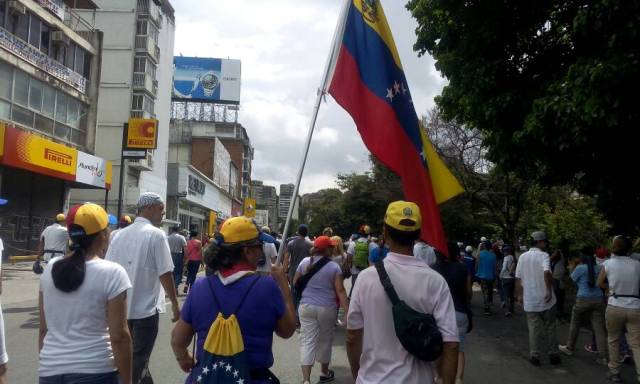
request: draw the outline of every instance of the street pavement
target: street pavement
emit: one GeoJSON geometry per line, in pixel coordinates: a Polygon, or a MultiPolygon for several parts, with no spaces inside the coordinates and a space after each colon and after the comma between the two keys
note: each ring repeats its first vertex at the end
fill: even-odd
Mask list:
{"type": "MultiPolygon", "coordinates": [[[[606,383],[606,368],[595,364],[595,357],[584,351],[581,347],[590,340],[590,334],[583,332],[579,338],[576,356],[564,357],[562,366],[552,367],[544,359],[542,367],[533,367],[528,362],[528,340],[525,317],[520,309],[512,319],[505,318],[496,305],[494,317],[481,316],[480,295],[478,291],[474,295],[474,330],[468,335],[466,344],[467,368],[464,382],[468,384],[511,383],[534,384],[594,384],[606,383]]],[[[38,356],[37,352],[38,314],[37,302],[38,278],[30,270],[30,263],[16,266],[4,265],[4,277],[2,299],[2,309],[4,314],[7,349],[10,357],[9,366],[9,383],[26,384],[37,383],[38,356]]],[[[168,315],[162,315],[159,334],[151,360],[150,368],[157,384],[183,384],[185,375],[179,370],[169,344],[172,325],[168,315]]],[[[302,383],[299,365],[299,342],[297,333],[287,341],[274,336],[273,352],[275,357],[273,370],[284,384],[302,383]]],[[[336,373],[336,383],[352,383],[344,343],[344,330],[338,327],[334,342],[332,368],[336,373]]],[[[633,383],[634,373],[632,365],[624,365],[623,377],[626,383],[633,383]]],[[[569,326],[561,324],[558,333],[559,341],[564,344],[569,326]]],[[[313,371],[312,382],[317,381],[319,370],[318,366],[313,371]]]]}

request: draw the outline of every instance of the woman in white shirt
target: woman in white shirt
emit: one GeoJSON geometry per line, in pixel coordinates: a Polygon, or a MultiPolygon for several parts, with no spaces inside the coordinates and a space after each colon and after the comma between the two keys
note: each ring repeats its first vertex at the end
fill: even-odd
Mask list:
{"type": "Polygon", "coordinates": [[[40,345],[39,384],[72,384],[80,382],[84,384],[131,384],[132,344],[127,322],[126,291],[132,286],[123,267],[115,263],[103,260],[109,241],[108,216],[102,207],[89,203],[72,207],[67,216],[67,222],[72,252],[63,258],[58,258],[49,263],[41,277],[39,300],[40,322],[40,345]]]}

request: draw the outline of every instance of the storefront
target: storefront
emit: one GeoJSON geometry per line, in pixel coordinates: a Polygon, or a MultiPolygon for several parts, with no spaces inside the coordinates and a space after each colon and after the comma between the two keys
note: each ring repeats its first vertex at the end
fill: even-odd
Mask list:
{"type": "Polygon", "coordinates": [[[42,230],[52,222],[56,213],[68,211],[69,192],[70,188],[87,188],[109,190],[111,186],[111,163],[100,158],[1,122],[0,123],[0,197],[9,201],[7,205],[0,207],[0,236],[3,240],[6,252],[2,256],[35,254],[42,230]]]}
{"type": "Polygon", "coordinates": [[[207,232],[212,228],[209,224],[213,217],[218,221],[223,220],[231,216],[231,199],[230,195],[194,167],[175,163],[168,166],[167,217],[180,222],[181,228],[200,232],[207,232]]]}

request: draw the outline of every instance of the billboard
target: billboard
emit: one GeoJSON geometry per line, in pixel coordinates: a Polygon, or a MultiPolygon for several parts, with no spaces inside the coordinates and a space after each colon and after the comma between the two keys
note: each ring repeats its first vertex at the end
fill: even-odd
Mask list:
{"type": "Polygon", "coordinates": [[[139,149],[155,149],[157,146],[157,138],[158,134],[157,129],[157,120],[153,119],[144,119],[132,118],[128,120],[127,137],[127,142],[126,147],[132,149],[134,148],[139,149]]]}
{"type": "Polygon", "coordinates": [[[241,64],[240,60],[175,56],[174,61],[175,69],[173,87],[173,98],[197,101],[203,101],[235,104],[239,104],[240,100],[241,70],[241,64]]]}

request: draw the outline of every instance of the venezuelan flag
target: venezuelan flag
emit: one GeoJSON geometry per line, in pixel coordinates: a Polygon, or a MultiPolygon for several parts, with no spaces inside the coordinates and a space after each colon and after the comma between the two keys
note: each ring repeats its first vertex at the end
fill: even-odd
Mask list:
{"type": "Polygon", "coordinates": [[[333,97],[353,118],[365,144],[373,155],[401,177],[406,200],[415,202],[420,206],[423,219],[422,238],[446,254],[446,239],[442,227],[438,205],[462,192],[462,188],[437,154],[419,122],[395,44],[379,0],[349,0],[336,33],[334,48],[327,78],[328,91],[333,97]]]}

